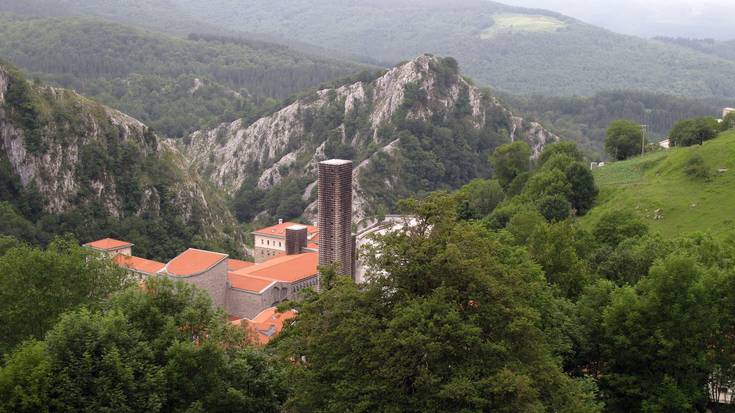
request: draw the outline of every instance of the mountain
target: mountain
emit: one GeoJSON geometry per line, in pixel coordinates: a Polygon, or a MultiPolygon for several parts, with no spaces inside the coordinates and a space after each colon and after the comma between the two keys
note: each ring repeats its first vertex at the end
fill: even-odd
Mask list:
{"type": "Polygon", "coordinates": [[[571,95],[589,96],[599,91],[616,90],[638,90],[694,97],[735,97],[735,62],[729,60],[662,42],[617,34],[550,11],[513,7],[485,0],[350,0],[314,0],[310,1],[274,0],[181,0],[176,4],[186,12],[206,22],[227,29],[247,27],[248,31],[295,39],[388,62],[396,62],[425,52],[454,56],[474,79],[483,84],[516,94],[571,95]]]}
{"type": "Polygon", "coordinates": [[[138,118],[156,131],[170,137],[180,137],[195,130],[243,117],[252,117],[288,96],[319,84],[359,72],[366,66],[301,53],[282,45],[231,37],[198,34],[183,39],[96,19],[80,18],[17,19],[6,17],[0,19],[0,55],[34,76],[57,86],[74,89],[85,95],[138,118]]]}
{"type": "Polygon", "coordinates": [[[696,38],[670,37],[655,37],[656,40],[684,47],[699,52],[731,60],[735,60],[735,40],[720,41],[709,38],[700,39],[696,38]]]}
{"type": "Polygon", "coordinates": [[[314,216],[316,165],[318,161],[335,157],[355,160],[356,221],[390,211],[401,198],[440,189],[455,189],[475,178],[490,176],[488,156],[498,145],[514,140],[526,140],[537,154],[546,142],[559,140],[540,125],[515,116],[488,91],[479,89],[460,75],[455,59],[424,55],[387,71],[333,88],[323,89],[303,97],[271,114],[252,122],[241,120],[194,133],[185,139],[187,154],[202,175],[227,192],[235,195],[236,213],[245,221],[266,211],[272,218],[293,218],[305,212],[307,218],[314,216]]]}
{"type": "Polygon", "coordinates": [[[86,16],[107,19],[134,26],[163,31],[174,34],[185,36],[193,32],[224,33],[225,31],[202,21],[189,14],[178,6],[176,1],[168,0],[128,0],[124,1],[94,0],[25,0],[21,1],[6,1],[0,2],[0,12],[21,16],[48,17],[75,17],[86,16]]]}
{"type": "Polygon", "coordinates": [[[242,255],[240,246],[242,239],[222,197],[193,171],[182,154],[171,142],[161,139],[140,121],[67,90],[29,83],[19,71],[3,63],[0,67],[0,216],[0,233],[9,233],[30,242],[46,243],[51,236],[71,232],[83,241],[112,236],[119,236],[134,243],[153,258],[171,258],[190,245],[208,246],[242,255]]]}
{"type": "Polygon", "coordinates": [[[644,37],[663,36],[679,36],[724,39],[735,38],[735,28],[732,24],[732,17],[735,13],[735,3],[729,0],[626,0],[604,1],[572,0],[504,0],[505,3],[526,7],[551,9],[571,16],[589,23],[622,33],[644,37]]]}
{"type": "Polygon", "coordinates": [[[718,138],[706,142],[701,146],[677,148],[607,165],[594,171],[595,179],[601,190],[597,206],[583,219],[584,223],[591,226],[607,211],[629,209],[639,216],[654,230],[667,237],[696,232],[710,232],[721,238],[733,233],[733,206],[735,202],[735,193],[732,189],[735,185],[735,130],[721,134],[718,138]],[[686,171],[691,166],[693,157],[701,159],[704,168],[708,173],[708,177],[689,176],[686,171]]]}

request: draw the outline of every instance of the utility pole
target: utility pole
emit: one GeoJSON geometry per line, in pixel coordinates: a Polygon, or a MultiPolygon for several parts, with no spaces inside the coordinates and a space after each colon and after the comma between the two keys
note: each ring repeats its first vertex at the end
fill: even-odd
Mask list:
{"type": "Polygon", "coordinates": [[[641,149],[641,155],[645,155],[645,146],[647,139],[648,125],[644,124],[645,125],[641,125],[642,136],[641,149]]]}

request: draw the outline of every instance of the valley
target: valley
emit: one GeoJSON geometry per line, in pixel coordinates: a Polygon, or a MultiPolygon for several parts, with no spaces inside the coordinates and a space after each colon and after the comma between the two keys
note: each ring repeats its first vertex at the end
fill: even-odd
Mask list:
{"type": "MultiPolygon", "coordinates": [[[[552,11],[479,0],[0,0],[0,413],[70,412],[239,413],[490,412],[499,413],[727,413],[735,404],[735,40],[627,36],[552,11]]],[[[714,16],[709,4],[682,0],[698,16],[714,16]]],[[[621,9],[614,22],[642,15],[621,9]]]]}

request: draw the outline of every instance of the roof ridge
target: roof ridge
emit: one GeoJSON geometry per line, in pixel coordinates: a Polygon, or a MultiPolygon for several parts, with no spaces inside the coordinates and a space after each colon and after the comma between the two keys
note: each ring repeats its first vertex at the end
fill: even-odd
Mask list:
{"type": "MultiPolygon", "coordinates": [[[[190,247],[186,249],[189,250],[191,250],[203,252],[207,253],[216,254],[224,256],[229,257],[229,254],[217,252],[215,251],[206,250],[195,248],[190,247]]],[[[186,252],[186,251],[187,250],[183,251],[186,252]]]]}
{"type": "Polygon", "coordinates": [[[170,275],[176,277],[191,277],[195,276],[200,275],[210,270],[218,265],[230,256],[227,254],[219,253],[211,251],[194,248],[187,248],[187,249],[166,263],[164,267],[156,273],[161,274],[165,274],[170,275]],[[222,257],[207,267],[201,270],[192,273],[184,274],[177,274],[169,271],[169,267],[171,263],[185,254],[190,251],[196,251],[211,254],[218,255],[222,257]]]}

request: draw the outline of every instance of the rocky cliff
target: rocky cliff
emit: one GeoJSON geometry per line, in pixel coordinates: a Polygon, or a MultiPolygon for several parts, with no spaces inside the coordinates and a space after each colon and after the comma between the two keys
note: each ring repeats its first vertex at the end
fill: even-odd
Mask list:
{"type": "MultiPolygon", "coordinates": [[[[128,226],[116,224],[137,217],[142,224],[177,220],[184,226],[190,226],[201,239],[228,238],[235,242],[236,234],[225,235],[219,229],[234,223],[234,219],[222,202],[188,164],[187,160],[172,143],[161,140],[142,123],[133,118],[87,99],[71,91],[28,83],[13,67],[0,65],[0,189],[0,200],[16,205],[22,210],[29,198],[35,204],[28,209],[38,211],[25,217],[32,220],[42,217],[62,217],[73,212],[95,221],[94,230],[79,232],[78,238],[112,235],[108,231],[124,236],[128,226]],[[110,221],[110,226],[99,221],[110,221]]],[[[162,232],[172,230],[173,225],[163,225],[162,232]]]]}
{"type": "Polygon", "coordinates": [[[355,199],[357,220],[390,209],[397,198],[435,189],[456,187],[473,178],[490,174],[485,157],[498,145],[514,140],[526,140],[538,154],[543,145],[559,139],[539,125],[515,116],[488,91],[481,90],[459,75],[455,60],[425,55],[370,78],[365,78],[310,94],[267,116],[250,123],[240,120],[211,129],[197,132],[188,137],[185,152],[200,172],[231,195],[252,185],[264,191],[289,184],[290,191],[299,190],[308,216],[312,215],[317,162],[332,157],[352,158],[355,162],[355,199]]]}

